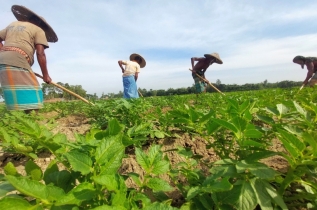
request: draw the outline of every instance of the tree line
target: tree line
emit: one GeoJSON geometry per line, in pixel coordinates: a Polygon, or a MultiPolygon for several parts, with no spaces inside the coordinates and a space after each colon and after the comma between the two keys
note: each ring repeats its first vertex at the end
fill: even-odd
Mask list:
{"type": "MultiPolygon", "coordinates": [[[[233,84],[222,84],[219,78],[213,85],[222,92],[247,91],[253,90],[257,90],[269,88],[288,88],[301,86],[303,82],[290,81],[286,80],[280,82],[270,83],[266,80],[260,83],[249,83],[241,85],[233,84]]],[[[151,89],[147,90],[144,88],[140,88],[137,90],[141,93],[143,97],[157,96],[180,95],[191,94],[195,93],[195,88],[194,83],[191,87],[175,88],[169,88],[166,90],[162,89],[156,90],[151,89]]],[[[81,85],[72,85],[65,83],[58,82],[58,84],[79,95],[89,100],[93,100],[113,98],[120,98],[124,96],[122,90],[117,93],[110,93],[106,94],[102,93],[101,97],[98,97],[96,93],[92,94],[88,94],[86,90],[83,89],[81,85]]],[[[51,99],[62,98],[66,100],[73,100],[77,98],[74,96],[52,85],[42,83],[42,89],[45,100],[51,99]]],[[[206,91],[211,93],[217,91],[208,85],[206,91]]],[[[1,87],[0,90],[0,98],[3,98],[3,92],[1,87]]]]}
{"type": "MultiPolygon", "coordinates": [[[[222,84],[220,80],[219,79],[215,82],[217,83],[212,83],[212,85],[222,92],[248,91],[253,90],[258,90],[270,88],[287,88],[298,87],[302,85],[301,81],[295,82],[297,81],[290,81],[286,80],[280,82],[270,83],[266,80],[260,83],[249,83],[241,85],[233,84],[222,84]]],[[[139,93],[141,93],[143,97],[158,96],[181,95],[197,93],[196,92],[195,88],[194,83],[191,87],[175,88],[177,89],[171,88],[169,88],[166,90],[163,89],[155,90],[152,89],[148,90],[140,88],[138,89],[139,93]]],[[[118,98],[123,97],[123,92],[119,90],[119,93],[115,94],[116,93],[111,93],[106,95],[102,94],[101,98],[118,98]]],[[[208,85],[206,89],[206,92],[212,93],[213,92],[217,92],[217,91],[208,85]]]]}

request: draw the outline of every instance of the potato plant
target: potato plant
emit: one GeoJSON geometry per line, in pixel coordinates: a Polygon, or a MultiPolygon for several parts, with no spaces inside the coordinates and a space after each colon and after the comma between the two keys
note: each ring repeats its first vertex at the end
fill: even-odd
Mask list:
{"type": "Polygon", "coordinates": [[[96,106],[89,106],[81,102],[60,102],[48,105],[40,112],[55,111],[62,117],[73,113],[83,115],[90,119],[92,129],[85,135],[76,135],[76,141],[69,141],[64,134],[53,134],[49,127],[41,125],[37,116],[26,115],[21,112],[7,112],[1,108],[0,137],[2,150],[8,153],[16,153],[29,157],[24,166],[25,175],[20,174],[13,164],[9,162],[4,168],[4,172],[0,177],[0,205],[7,209],[167,209],[282,209],[317,208],[317,175],[317,137],[316,130],[317,114],[316,93],[311,89],[305,89],[299,93],[294,90],[271,89],[267,90],[229,93],[225,96],[218,94],[204,94],[197,97],[192,95],[143,98],[136,100],[116,100],[96,101],[96,106]],[[206,147],[214,149],[218,160],[206,162],[187,147],[179,147],[167,150],[158,143],[159,139],[178,138],[183,134],[187,134],[194,140],[199,137],[206,142],[206,147]],[[127,149],[135,154],[136,161],[143,170],[142,174],[133,172],[125,174],[119,170],[126,155],[127,149]],[[33,161],[42,150],[49,151],[56,158],[43,170],[33,161]],[[285,159],[288,164],[287,170],[282,172],[263,163],[264,159],[278,156],[285,159]],[[172,164],[167,155],[171,150],[184,158],[182,163],[172,164]],[[170,196],[170,192],[179,192],[184,199],[182,203],[176,205],[170,196]],[[285,152],[274,151],[270,149],[273,140],[281,142],[285,152]],[[133,187],[127,185],[127,180],[132,181],[133,187]],[[202,170],[202,165],[209,170],[202,170]]]}

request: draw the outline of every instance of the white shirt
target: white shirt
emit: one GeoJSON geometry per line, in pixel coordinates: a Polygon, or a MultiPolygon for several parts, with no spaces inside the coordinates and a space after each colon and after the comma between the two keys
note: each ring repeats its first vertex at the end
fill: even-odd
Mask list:
{"type": "Polygon", "coordinates": [[[123,74],[123,78],[124,77],[132,75],[135,75],[136,72],[140,72],[140,66],[137,62],[129,61],[122,61],[122,64],[125,65],[125,70],[123,74]]]}

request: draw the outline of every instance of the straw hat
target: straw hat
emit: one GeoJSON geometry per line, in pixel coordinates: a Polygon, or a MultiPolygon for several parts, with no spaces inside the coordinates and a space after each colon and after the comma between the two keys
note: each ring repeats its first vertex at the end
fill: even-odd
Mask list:
{"type": "Polygon", "coordinates": [[[211,54],[205,54],[203,55],[207,58],[213,57],[216,58],[216,63],[221,64],[223,64],[223,62],[220,58],[219,54],[217,53],[213,53],[211,54]]]}
{"type": "Polygon", "coordinates": [[[17,5],[13,5],[11,9],[13,13],[17,20],[21,21],[25,21],[29,22],[30,17],[35,16],[37,16],[42,22],[39,24],[37,26],[44,30],[46,37],[48,42],[57,42],[58,40],[58,38],[56,34],[49,24],[46,22],[44,18],[38,15],[32,11],[27,8],[23,6],[17,5]]]}
{"type": "Polygon", "coordinates": [[[142,60],[141,65],[140,63],[140,68],[142,68],[146,66],[146,62],[144,58],[140,55],[136,53],[134,53],[130,55],[130,59],[131,61],[135,59],[136,56],[139,56],[142,60]]]}

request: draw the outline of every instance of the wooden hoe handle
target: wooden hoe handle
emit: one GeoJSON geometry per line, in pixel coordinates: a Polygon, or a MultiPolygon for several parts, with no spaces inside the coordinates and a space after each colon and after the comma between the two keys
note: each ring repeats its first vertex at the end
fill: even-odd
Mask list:
{"type": "MultiPolygon", "coordinates": [[[[49,83],[65,91],[81,100],[84,101],[84,102],[94,106],[94,104],[88,101],[88,100],[73,92],[60,85],[53,82],[49,83]]],[[[34,73],[36,76],[42,79],[44,78],[40,75],[36,73],[34,73]]]]}
{"type": "MultiPolygon", "coordinates": [[[[224,95],[226,94],[223,93],[218,89],[214,86],[208,81],[196,73],[195,73],[199,78],[206,82],[213,88],[220,93],[224,95]]],[[[192,71],[192,69],[188,69],[191,71],[192,71]]]]}

